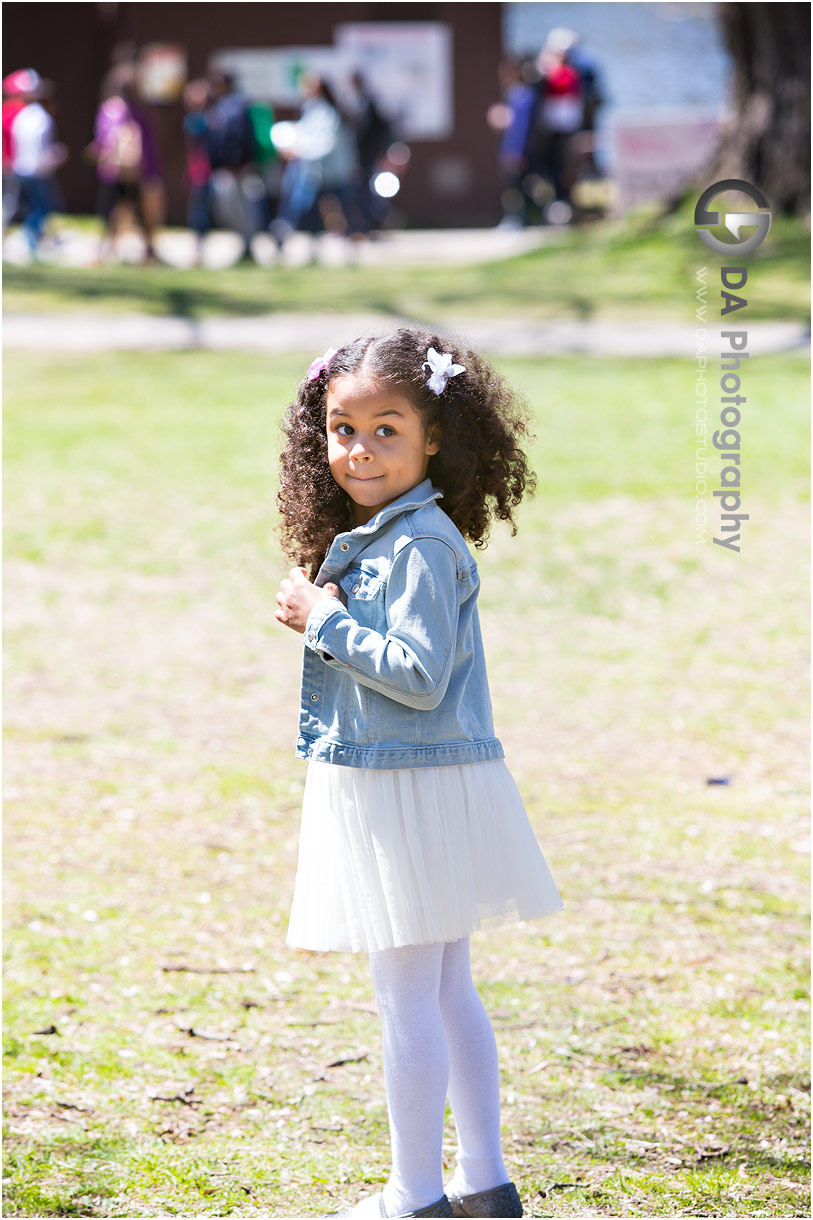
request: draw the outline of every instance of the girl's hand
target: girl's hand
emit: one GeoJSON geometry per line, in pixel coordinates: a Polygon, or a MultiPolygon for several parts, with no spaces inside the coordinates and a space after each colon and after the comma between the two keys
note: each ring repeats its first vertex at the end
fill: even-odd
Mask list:
{"type": "Polygon", "coordinates": [[[320,588],[307,580],[305,568],[292,568],[289,573],[289,577],[283,580],[276,598],[279,608],[275,613],[275,617],[278,621],[300,633],[304,633],[305,627],[310,611],[316,603],[328,596],[339,597],[339,588],[335,583],[329,583],[320,588]]]}

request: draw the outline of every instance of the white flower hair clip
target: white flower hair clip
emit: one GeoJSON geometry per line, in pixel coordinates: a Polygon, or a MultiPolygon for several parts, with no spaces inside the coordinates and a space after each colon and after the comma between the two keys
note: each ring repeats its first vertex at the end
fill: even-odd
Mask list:
{"type": "Polygon", "coordinates": [[[453,357],[451,353],[440,353],[430,346],[427,351],[427,359],[422,365],[422,369],[431,369],[431,374],[426,383],[429,388],[438,396],[443,392],[449,379],[465,371],[465,366],[453,363],[453,357]]]}

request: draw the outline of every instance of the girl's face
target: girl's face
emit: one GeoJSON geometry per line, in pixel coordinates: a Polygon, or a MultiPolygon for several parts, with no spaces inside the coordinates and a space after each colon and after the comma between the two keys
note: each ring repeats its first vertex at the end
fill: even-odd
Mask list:
{"type": "Polygon", "coordinates": [[[326,399],[326,424],[329,468],[336,482],[350,497],[355,507],[356,525],[365,524],[381,509],[422,481],[426,476],[430,456],[438,452],[438,440],[425,434],[422,417],[407,397],[362,375],[346,374],[335,378],[330,384],[326,399]]]}

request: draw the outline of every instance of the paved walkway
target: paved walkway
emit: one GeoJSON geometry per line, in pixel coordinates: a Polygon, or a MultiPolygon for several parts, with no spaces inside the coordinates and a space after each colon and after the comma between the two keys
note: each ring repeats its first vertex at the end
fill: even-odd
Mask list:
{"type": "MultiPolygon", "coordinates": [[[[55,313],[7,315],[3,322],[3,347],[17,349],[83,352],[119,350],[149,351],[198,349],[249,351],[273,354],[295,351],[310,355],[351,340],[361,334],[383,332],[398,324],[397,318],[376,314],[285,314],[246,318],[218,318],[195,320],[179,317],[55,313]]],[[[502,356],[538,356],[573,353],[647,357],[672,356],[694,359],[696,338],[692,324],[600,321],[565,321],[531,322],[518,318],[485,319],[445,317],[438,324],[440,331],[465,338],[471,346],[502,356]]],[[[778,351],[806,352],[810,335],[802,323],[765,322],[748,325],[749,347],[752,357],[778,351]]]]}
{"type": "MultiPolygon", "coordinates": [[[[262,267],[281,265],[295,268],[314,261],[329,267],[349,265],[370,266],[453,266],[502,260],[561,240],[565,230],[544,226],[523,229],[504,228],[429,230],[393,230],[374,235],[374,239],[355,242],[327,233],[314,238],[302,233],[293,233],[286,243],[281,257],[269,234],[258,234],[251,243],[255,261],[262,267]]],[[[69,221],[54,237],[43,241],[42,260],[56,266],[94,266],[99,258],[99,234],[71,228],[69,221]]],[[[197,243],[190,230],[166,229],[158,235],[155,248],[162,262],[181,271],[193,265],[197,243]]],[[[241,242],[235,234],[225,231],[214,231],[205,238],[201,265],[216,271],[233,265],[241,254],[241,242]]],[[[3,243],[3,260],[24,266],[31,258],[19,231],[11,233],[3,243]]],[[[137,263],[145,251],[141,237],[135,232],[123,235],[117,244],[117,254],[124,262],[137,263]]]]}
{"type": "MultiPolygon", "coordinates": [[[[280,313],[259,317],[225,317],[197,320],[179,316],[158,317],[139,314],[66,313],[8,314],[3,321],[3,347],[39,351],[176,350],[195,349],[250,351],[273,354],[293,351],[311,355],[367,332],[381,332],[398,324],[399,319],[383,314],[280,313]]],[[[445,315],[432,320],[441,331],[464,338],[473,346],[496,355],[537,356],[571,353],[645,357],[674,356],[692,360],[696,349],[693,323],[597,320],[530,321],[523,317],[519,299],[515,317],[487,318],[445,315]]],[[[393,232],[357,245],[326,234],[314,244],[305,234],[295,234],[286,246],[283,263],[295,267],[314,258],[327,267],[353,262],[363,265],[453,266],[496,261],[560,240],[563,230],[537,226],[526,230],[480,229],[393,232]]],[[[810,333],[802,323],[765,321],[747,326],[751,356],[780,351],[806,352],[810,333]]],[[[66,227],[45,258],[56,266],[90,266],[98,253],[98,236],[66,227]]],[[[191,263],[194,252],[194,236],[185,230],[167,230],[160,235],[158,249],[162,260],[180,270],[191,263]]],[[[213,232],[207,240],[203,264],[214,269],[230,266],[239,255],[239,239],[227,232],[213,232]]],[[[272,267],[278,258],[272,239],[261,235],[253,242],[256,261],[272,267]]],[[[126,261],[137,261],[142,251],[140,238],[135,233],[121,240],[118,253],[126,261]]],[[[13,263],[16,259],[13,232],[4,245],[4,256],[13,263]]]]}

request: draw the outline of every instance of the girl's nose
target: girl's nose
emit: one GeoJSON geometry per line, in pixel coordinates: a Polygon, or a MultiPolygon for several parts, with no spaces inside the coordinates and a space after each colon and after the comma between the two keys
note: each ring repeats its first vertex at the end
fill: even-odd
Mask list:
{"type": "Polygon", "coordinates": [[[357,437],[355,442],[350,450],[350,457],[356,460],[369,460],[373,457],[360,437],[357,437]]]}

